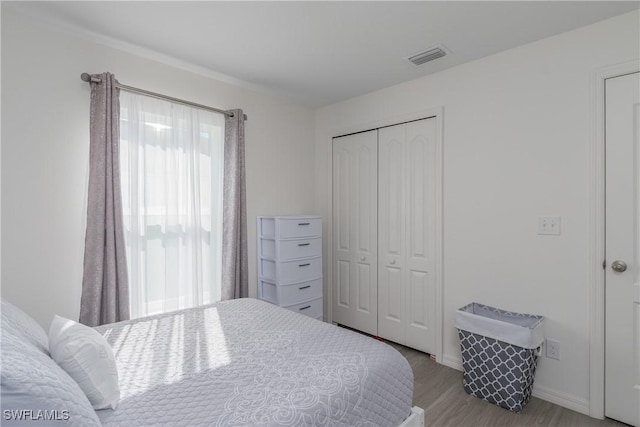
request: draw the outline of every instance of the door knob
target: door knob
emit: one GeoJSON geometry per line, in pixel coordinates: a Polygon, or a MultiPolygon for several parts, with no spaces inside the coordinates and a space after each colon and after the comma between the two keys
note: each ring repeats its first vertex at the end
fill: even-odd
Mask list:
{"type": "Polygon", "coordinates": [[[396,261],[395,260],[391,260],[390,263],[392,265],[394,265],[396,261]]]}
{"type": "Polygon", "coordinates": [[[614,271],[619,272],[625,272],[627,269],[627,264],[623,261],[617,260],[612,263],[611,267],[614,271]]]}
{"type": "Polygon", "coordinates": [[[366,259],[365,255],[364,257],[363,255],[360,259],[361,261],[365,261],[366,259]]]}

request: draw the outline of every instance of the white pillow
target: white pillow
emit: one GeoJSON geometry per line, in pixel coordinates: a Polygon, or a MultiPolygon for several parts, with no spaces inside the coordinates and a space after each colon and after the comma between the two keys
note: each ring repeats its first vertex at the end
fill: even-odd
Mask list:
{"type": "Polygon", "coordinates": [[[115,409],[120,399],[117,368],[114,355],[111,347],[103,336],[93,329],[89,327],[56,315],[51,324],[49,332],[49,351],[53,360],[73,378],[84,392],[94,409],[115,409]]]}
{"type": "Polygon", "coordinates": [[[23,334],[2,322],[2,342],[0,346],[1,372],[1,384],[0,407],[2,415],[0,426],[37,426],[100,427],[101,425],[96,412],[79,386],[51,357],[25,339],[23,334]],[[29,410],[35,414],[45,413],[45,418],[28,417],[19,422],[19,414],[29,410]],[[57,421],[46,417],[46,413],[54,416],[57,421]]]}
{"type": "Polygon", "coordinates": [[[45,330],[32,318],[20,309],[2,298],[0,304],[0,310],[2,314],[2,324],[5,325],[10,326],[17,331],[27,340],[47,355],[49,355],[48,348],[48,339],[45,330]]]}

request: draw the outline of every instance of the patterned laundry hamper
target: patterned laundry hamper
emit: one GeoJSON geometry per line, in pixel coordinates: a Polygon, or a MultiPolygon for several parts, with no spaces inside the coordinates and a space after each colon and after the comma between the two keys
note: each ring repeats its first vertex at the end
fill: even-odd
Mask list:
{"type": "Polygon", "coordinates": [[[538,356],[544,339],[542,330],[543,316],[511,312],[473,302],[456,311],[455,325],[459,332],[464,374],[463,386],[467,393],[514,412],[520,412],[530,399],[533,385],[538,356]]]}

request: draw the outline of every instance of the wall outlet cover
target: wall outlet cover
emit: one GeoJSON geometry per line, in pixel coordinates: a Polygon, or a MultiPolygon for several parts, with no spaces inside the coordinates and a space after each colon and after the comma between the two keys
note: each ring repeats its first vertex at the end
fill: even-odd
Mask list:
{"type": "Polygon", "coordinates": [[[546,342],[546,357],[558,360],[560,360],[560,342],[555,340],[547,339],[546,342]]]}

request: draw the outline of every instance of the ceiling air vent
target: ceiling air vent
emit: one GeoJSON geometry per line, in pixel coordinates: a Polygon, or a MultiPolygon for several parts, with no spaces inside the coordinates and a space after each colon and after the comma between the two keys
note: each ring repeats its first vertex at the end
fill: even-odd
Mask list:
{"type": "Polygon", "coordinates": [[[441,47],[434,47],[408,57],[406,59],[412,63],[417,66],[444,56],[446,55],[446,51],[441,47]]]}

